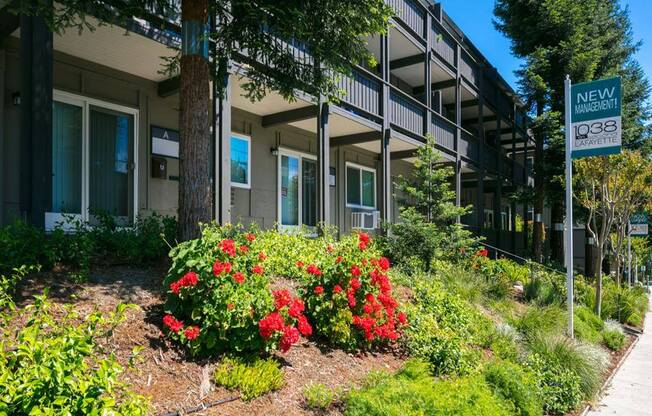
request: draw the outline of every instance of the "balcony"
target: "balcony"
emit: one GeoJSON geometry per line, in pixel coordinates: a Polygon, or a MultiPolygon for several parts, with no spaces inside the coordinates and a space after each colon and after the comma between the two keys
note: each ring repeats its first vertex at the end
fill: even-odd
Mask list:
{"type": "Polygon", "coordinates": [[[414,0],[386,0],[387,4],[395,10],[397,17],[399,17],[405,25],[410,30],[423,39],[425,36],[425,32],[426,10],[414,0]]]}
{"type": "Polygon", "coordinates": [[[376,117],[381,116],[381,82],[369,75],[363,74],[361,70],[354,70],[351,76],[345,75],[341,76],[337,83],[337,87],[344,91],[341,100],[350,107],[355,113],[358,109],[364,115],[370,115],[376,117]]]}
{"type": "Polygon", "coordinates": [[[461,135],[460,147],[459,149],[460,155],[472,161],[479,161],[479,143],[477,139],[471,134],[467,130],[462,130],[461,135]]]}
{"type": "Polygon", "coordinates": [[[447,32],[443,29],[439,23],[433,20],[432,26],[433,38],[432,44],[434,52],[438,55],[440,59],[450,66],[451,68],[455,68],[456,64],[455,56],[457,47],[455,42],[447,32]]]}
{"type": "Polygon", "coordinates": [[[424,136],[424,118],[426,109],[420,102],[397,89],[392,89],[390,96],[390,122],[407,133],[413,135],[424,136]]]}
{"type": "Polygon", "coordinates": [[[479,81],[480,73],[477,63],[466,53],[462,53],[460,64],[460,72],[463,77],[470,83],[474,86],[477,86],[479,81]]]}
{"type": "Polygon", "coordinates": [[[443,147],[455,151],[455,146],[456,128],[453,123],[447,120],[442,116],[433,112],[432,117],[432,130],[436,143],[443,147]]]}

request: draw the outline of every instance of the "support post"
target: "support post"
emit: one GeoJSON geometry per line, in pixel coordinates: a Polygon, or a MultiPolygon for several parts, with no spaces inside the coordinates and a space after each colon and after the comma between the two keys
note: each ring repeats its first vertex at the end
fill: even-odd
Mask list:
{"type": "Polygon", "coordinates": [[[231,221],[231,153],[230,149],[231,139],[231,84],[228,67],[227,70],[220,70],[226,73],[223,82],[223,91],[220,98],[215,81],[213,96],[214,120],[213,137],[215,155],[215,178],[214,183],[215,191],[215,220],[222,225],[231,221]]]}
{"type": "MultiPolygon", "coordinates": [[[[461,164],[460,153],[461,131],[461,82],[461,47],[458,43],[456,46],[456,53],[455,57],[456,61],[456,76],[455,99],[455,111],[456,129],[455,152],[455,156],[456,160],[455,165],[455,193],[456,191],[455,203],[457,207],[461,206],[461,164]]],[[[460,218],[459,215],[455,221],[460,222],[460,218]]]]}
{"type": "Polygon", "coordinates": [[[21,177],[20,200],[21,210],[34,226],[45,227],[45,212],[51,209],[52,179],[52,120],[53,90],[52,59],[53,35],[41,17],[24,15],[20,17],[21,31],[20,55],[22,68],[21,73],[21,107],[20,111],[21,129],[21,177]]]}
{"type": "MultiPolygon", "coordinates": [[[[382,176],[381,181],[381,218],[384,224],[391,222],[392,200],[391,158],[390,144],[391,138],[391,132],[390,123],[391,117],[390,110],[390,66],[389,43],[389,29],[386,35],[381,36],[381,73],[383,81],[382,94],[382,121],[381,152],[380,156],[382,176]]],[[[429,91],[430,86],[426,85],[424,90],[429,91]]]]}
{"type": "Polygon", "coordinates": [[[424,131],[426,135],[433,133],[432,124],[432,92],[431,69],[432,39],[432,30],[430,29],[432,25],[432,16],[430,13],[426,13],[426,48],[424,56],[424,103],[426,106],[426,110],[424,120],[424,131]]]}
{"type": "Polygon", "coordinates": [[[320,101],[318,105],[317,130],[317,149],[319,170],[317,175],[318,181],[318,221],[322,226],[326,226],[330,225],[330,191],[329,186],[330,164],[329,120],[329,104],[320,101]]]}
{"type": "Polygon", "coordinates": [[[567,74],[565,81],[565,136],[566,188],[566,254],[567,288],[568,326],[568,337],[574,338],[573,305],[573,227],[572,192],[572,169],[571,146],[571,80],[567,74]]]}
{"type": "Polygon", "coordinates": [[[498,112],[496,123],[497,126],[496,131],[497,137],[493,146],[495,151],[494,157],[496,157],[496,181],[494,191],[494,229],[496,233],[496,239],[495,243],[498,248],[501,248],[502,238],[501,237],[502,231],[502,154],[500,146],[501,116],[498,112]],[[495,146],[497,142],[498,147],[495,146]]]}

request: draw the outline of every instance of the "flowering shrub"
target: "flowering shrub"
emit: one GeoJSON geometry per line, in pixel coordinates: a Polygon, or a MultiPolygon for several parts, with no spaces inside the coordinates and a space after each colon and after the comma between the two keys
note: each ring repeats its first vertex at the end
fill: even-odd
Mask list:
{"type": "Polygon", "coordinates": [[[306,264],[300,261],[295,264],[300,271],[304,281],[300,292],[306,304],[306,313],[315,326],[316,332],[336,345],[348,348],[369,346],[374,343],[396,341],[399,337],[401,327],[407,323],[405,313],[398,311],[398,303],[392,295],[392,287],[387,274],[390,266],[389,261],[377,253],[368,234],[360,233],[352,236],[343,237],[339,243],[328,245],[317,262],[306,264]]]}
{"type": "Polygon", "coordinates": [[[303,314],[303,303],[287,294],[273,293],[269,289],[266,268],[267,254],[252,248],[257,237],[253,232],[246,233],[233,226],[210,225],[203,229],[202,238],[182,243],[170,252],[173,262],[164,284],[168,289],[168,298],[166,304],[166,316],[162,319],[166,333],[174,340],[189,347],[192,354],[227,351],[259,351],[279,347],[284,351],[299,340],[301,334],[310,335],[312,328],[303,314]]]}

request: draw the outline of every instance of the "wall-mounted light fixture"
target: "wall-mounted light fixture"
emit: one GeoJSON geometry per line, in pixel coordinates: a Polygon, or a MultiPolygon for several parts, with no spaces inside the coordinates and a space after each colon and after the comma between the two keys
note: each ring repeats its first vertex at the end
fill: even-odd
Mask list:
{"type": "Polygon", "coordinates": [[[276,147],[272,147],[271,149],[270,147],[271,154],[274,156],[278,156],[278,148],[276,147]]]}
{"type": "Polygon", "coordinates": [[[21,104],[21,97],[20,92],[14,92],[12,95],[12,101],[13,105],[17,106],[21,104]]]}

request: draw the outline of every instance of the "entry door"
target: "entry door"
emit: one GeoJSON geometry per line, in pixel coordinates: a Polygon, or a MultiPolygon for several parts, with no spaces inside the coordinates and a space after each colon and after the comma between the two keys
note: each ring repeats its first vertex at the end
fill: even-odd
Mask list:
{"type": "Polygon", "coordinates": [[[315,158],[309,155],[285,151],[281,151],[279,155],[279,183],[278,189],[279,201],[278,208],[279,216],[278,220],[280,229],[291,229],[303,225],[314,228],[317,224],[317,168],[315,158]]]}

